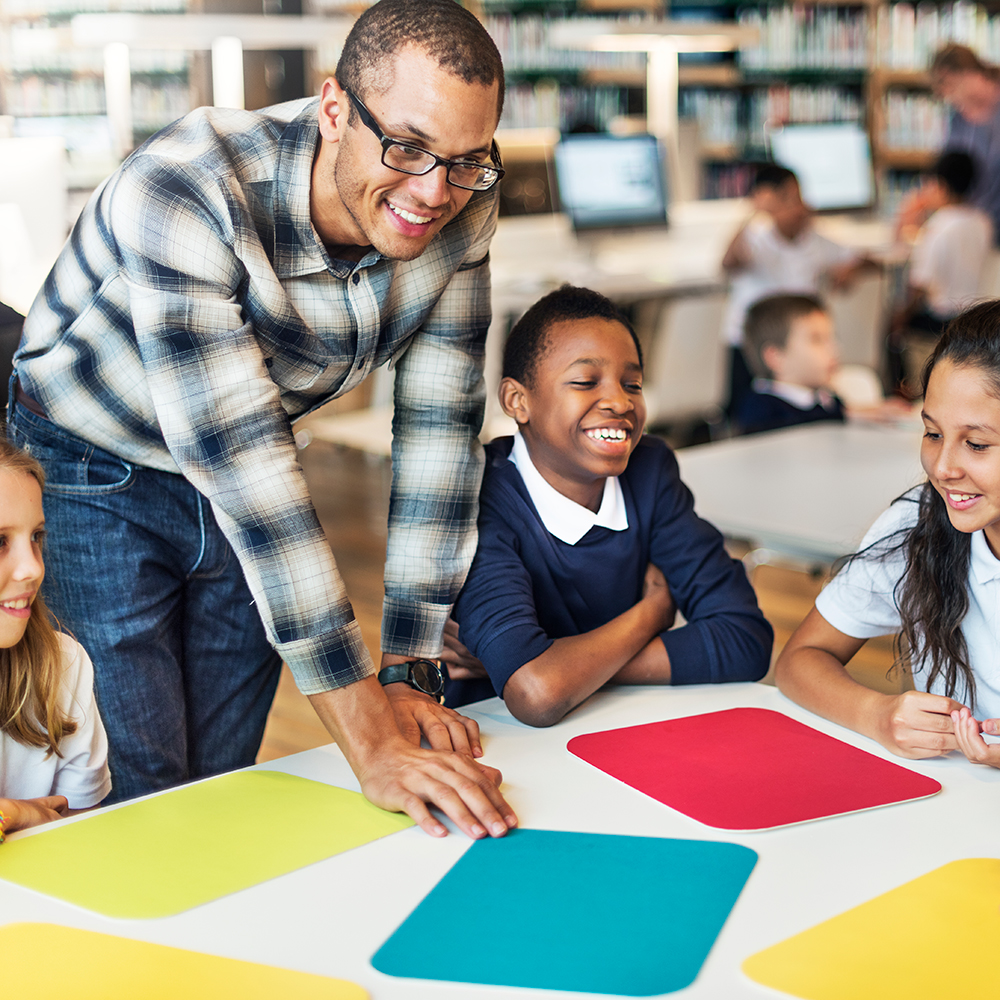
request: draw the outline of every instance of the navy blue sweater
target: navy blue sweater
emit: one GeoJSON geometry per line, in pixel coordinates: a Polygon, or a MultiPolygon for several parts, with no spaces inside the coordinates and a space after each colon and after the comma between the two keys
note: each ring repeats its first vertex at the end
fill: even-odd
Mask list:
{"type": "Polygon", "coordinates": [[[487,465],[482,489],[477,554],[455,609],[462,642],[484,663],[497,694],[516,670],[545,651],[554,639],[592,631],[630,608],[640,599],[647,565],[651,562],[661,569],[686,624],[661,634],[670,658],[672,684],[759,680],[768,669],[773,631],[760,611],[742,564],[727,555],[720,532],[694,513],[692,494],[680,480],[676,457],[662,441],[646,436],[639,442],[620,481],[630,526],[623,532],[595,526],[574,546],[553,537],[542,524],[517,469],[508,459],[514,439],[507,437],[495,440],[487,447],[487,465]]]}
{"type": "Polygon", "coordinates": [[[789,427],[807,423],[826,421],[844,422],[846,418],[844,406],[839,397],[833,396],[829,410],[818,403],[808,409],[803,409],[780,397],[767,392],[759,392],[751,388],[744,395],[738,407],[736,422],[742,433],[749,434],[789,427]]]}

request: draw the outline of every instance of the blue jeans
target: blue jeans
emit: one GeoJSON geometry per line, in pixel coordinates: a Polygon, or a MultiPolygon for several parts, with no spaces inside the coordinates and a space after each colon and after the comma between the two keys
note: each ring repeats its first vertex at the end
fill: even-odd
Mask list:
{"type": "Polygon", "coordinates": [[[278,679],[281,660],[269,644],[238,561],[217,524],[208,501],[181,476],[131,464],[80,439],[18,403],[11,406],[7,433],[12,442],[29,451],[46,469],[44,508],[47,526],[45,597],[61,624],[79,640],[94,661],[98,704],[108,733],[113,791],[108,801],[117,801],[254,763],[278,679]]]}

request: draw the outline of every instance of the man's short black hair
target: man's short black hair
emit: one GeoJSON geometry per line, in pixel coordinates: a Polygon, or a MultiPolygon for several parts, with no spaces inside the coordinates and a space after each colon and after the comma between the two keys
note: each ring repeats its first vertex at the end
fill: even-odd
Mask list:
{"type": "Polygon", "coordinates": [[[964,152],[955,150],[947,150],[939,158],[932,169],[932,173],[955,198],[963,199],[976,180],[977,172],[975,162],[971,156],[964,152]]]}
{"type": "Polygon", "coordinates": [[[790,180],[798,182],[796,175],[792,170],[774,163],[765,163],[759,167],[750,187],[751,194],[764,187],[779,188],[790,180]]]}
{"type": "Polygon", "coordinates": [[[509,377],[526,386],[533,386],[537,366],[547,347],[548,332],[553,324],[564,321],[600,318],[619,323],[628,331],[636,347],[640,368],[643,364],[642,351],[636,334],[630,322],[618,306],[605,296],[590,289],[566,284],[535,302],[511,330],[505,347],[503,361],[503,377],[509,377]]]}
{"type": "Polygon", "coordinates": [[[744,325],[742,350],[748,366],[756,377],[769,378],[773,376],[763,357],[765,349],[770,345],[785,350],[792,323],[797,319],[818,312],[828,313],[828,309],[822,300],[814,295],[799,294],[793,295],[786,294],[767,297],[755,303],[748,309],[744,325]]]}
{"type": "MultiPolygon", "coordinates": [[[[381,91],[391,86],[393,80],[386,70],[388,59],[405,46],[413,45],[435,59],[441,68],[470,84],[498,85],[497,114],[501,114],[504,98],[504,73],[500,53],[484,27],[475,16],[454,0],[378,0],[358,17],[345,42],[335,73],[339,85],[364,100],[370,90],[381,91]]],[[[352,104],[349,121],[354,124],[355,109],[352,104]]]]}

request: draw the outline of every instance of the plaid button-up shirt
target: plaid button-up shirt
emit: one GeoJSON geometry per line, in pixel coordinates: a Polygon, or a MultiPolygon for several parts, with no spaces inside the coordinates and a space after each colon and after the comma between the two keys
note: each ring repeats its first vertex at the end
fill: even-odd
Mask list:
{"type": "Polygon", "coordinates": [[[478,193],[414,262],[389,261],[371,250],[358,263],[332,260],[309,220],[310,175],[319,139],[315,99],[254,112],[201,108],[168,128],[133,154],[91,199],[28,317],[15,364],[22,384],[54,423],[130,462],[185,476],[209,501],[243,568],[269,637],[308,695],[367,677],[373,668],[306,486],[291,433],[291,421],[359,384],[376,366],[395,366],[393,471],[382,644],[386,652],[430,656],[439,653],[443,626],[473,556],[482,455],[477,437],[483,408],[482,358],[490,311],[488,251],[496,220],[496,191],[478,193]]]}

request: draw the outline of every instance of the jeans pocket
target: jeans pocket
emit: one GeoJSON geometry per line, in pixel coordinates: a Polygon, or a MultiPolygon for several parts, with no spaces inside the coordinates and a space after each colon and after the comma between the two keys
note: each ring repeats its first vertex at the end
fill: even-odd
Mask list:
{"type": "Polygon", "coordinates": [[[136,469],[132,464],[77,437],[34,416],[30,420],[19,419],[10,424],[11,439],[35,458],[45,470],[45,492],[53,494],[89,494],[122,492],[132,486],[136,476],[136,469]]]}

